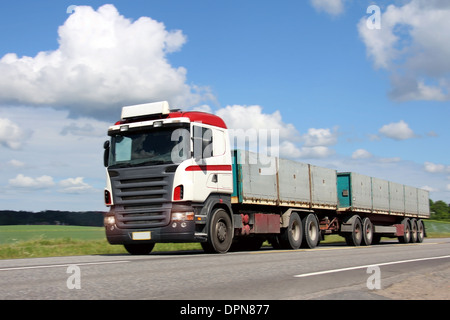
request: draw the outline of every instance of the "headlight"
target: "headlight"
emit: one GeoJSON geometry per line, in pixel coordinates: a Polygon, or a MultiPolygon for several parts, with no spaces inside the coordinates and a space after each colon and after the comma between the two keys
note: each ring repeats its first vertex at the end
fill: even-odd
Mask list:
{"type": "Polygon", "coordinates": [[[115,217],[113,216],[106,216],[104,219],[104,224],[107,226],[116,224],[115,223],[115,217]]]}
{"type": "Polygon", "coordinates": [[[172,215],[172,221],[193,221],[194,219],[194,212],[173,212],[172,215]]]}

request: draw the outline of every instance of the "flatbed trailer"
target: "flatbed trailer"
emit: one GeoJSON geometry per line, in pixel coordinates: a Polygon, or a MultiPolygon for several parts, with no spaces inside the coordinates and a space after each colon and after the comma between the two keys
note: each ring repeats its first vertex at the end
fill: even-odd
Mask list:
{"type": "MultiPolygon", "coordinates": [[[[297,216],[304,222],[302,228],[303,246],[314,247],[326,234],[338,234],[343,236],[349,245],[368,245],[378,243],[382,237],[398,237],[401,242],[422,242],[425,232],[422,220],[430,217],[428,191],[407,186],[396,183],[351,172],[339,173],[331,169],[319,167],[309,164],[278,158],[265,159],[261,161],[258,154],[240,150],[235,150],[233,155],[234,191],[232,195],[232,206],[238,211],[246,211],[250,218],[244,220],[259,222],[251,217],[257,213],[271,216],[269,221],[275,226],[267,226],[267,230],[275,230],[280,216],[280,234],[267,238],[278,247],[281,238],[286,239],[287,235],[281,236],[287,231],[299,235],[300,226],[288,222],[297,220],[297,216]],[[261,174],[272,170],[274,174],[261,174]],[[291,218],[292,213],[296,216],[291,218]]],[[[252,235],[254,226],[250,224],[247,233],[252,235]]],[[[284,247],[292,248],[292,244],[281,241],[284,247]]],[[[254,232],[255,237],[260,237],[261,233],[254,232]]]]}

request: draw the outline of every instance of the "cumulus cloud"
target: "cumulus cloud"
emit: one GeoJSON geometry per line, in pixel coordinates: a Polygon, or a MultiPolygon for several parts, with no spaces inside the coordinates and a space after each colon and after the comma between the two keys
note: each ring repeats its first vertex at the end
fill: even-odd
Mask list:
{"type": "Polygon", "coordinates": [[[368,151],[364,149],[358,149],[352,153],[352,159],[368,159],[373,157],[373,155],[368,151]]]}
{"type": "Polygon", "coordinates": [[[75,178],[69,178],[61,181],[57,184],[62,188],[59,191],[64,193],[79,194],[93,191],[93,187],[83,181],[85,179],[82,177],[77,177],[75,178]]]}
{"type": "Polygon", "coordinates": [[[302,136],[302,140],[304,141],[304,147],[331,146],[337,144],[337,135],[336,131],[332,132],[329,128],[324,129],[323,127],[318,129],[314,128],[310,128],[307,133],[302,136]]]}
{"type": "Polygon", "coordinates": [[[279,136],[283,139],[294,139],[299,136],[299,134],[294,125],[283,122],[281,114],[278,110],[270,114],[263,113],[261,106],[257,105],[248,106],[236,105],[220,108],[215,114],[222,118],[230,129],[243,129],[245,130],[250,128],[257,129],[274,129],[279,130],[279,136]]]}
{"type": "Polygon", "coordinates": [[[450,173],[450,166],[442,164],[437,164],[430,162],[426,162],[425,161],[424,166],[425,171],[432,173],[450,173]]]}
{"type": "Polygon", "coordinates": [[[6,118],[0,118],[0,145],[1,145],[10,149],[18,149],[22,146],[25,139],[26,139],[27,135],[24,130],[21,129],[17,124],[6,118]]]}
{"type": "Polygon", "coordinates": [[[68,108],[72,114],[106,117],[111,113],[117,115],[122,105],[160,100],[167,100],[175,105],[195,105],[208,95],[207,90],[186,84],[186,69],[182,67],[173,67],[167,59],[167,55],[181,49],[187,38],[180,30],[168,31],[164,24],[148,17],[142,17],[134,22],[119,14],[114,5],[102,5],[97,11],[88,6],[77,6],[75,10],[58,30],[59,40],[59,48],[53,51],[43,51],[32,57],[19,57],[14,53],[9,53],[0,58],[0,104],[14,104],[39,105],[68,108]]]}
{"type": "Polygon", "coordinates": [[[275,150],[277,147],[279,156],[293,159],[298,158],[324,158],[336,153],[328,147],[337,144],[337,132],[330,129],[317,128],[311,128],[304,134],[300,134],[294,125],[284,122],[280,112],[276,111],[271,114],[264,113],[262,107],[258,105],[247,106],[237,105],[232,105],[218,110],[216,114],[224,120],[230,130],[231,138],[232,143],[236,142],[234,147],[239,148],[243,148],[246,146],[240,144],[245,136],[252,151],[266,152],[266,148],[261,148],[260,144],[258,145],[259,149],[251,147],[256,145],[261,136],[271,144],[267,150],[275,150]]]}
{"type": "Polygon", "coordinates": [[[52,177],[47,175],[42,175],[44,176],[34,178],[26,176],[22,174],[18,174],[15,178],[9,180],[9,185],[13,187],[28,189],[43,189],[51,187],[55,185],[55,182],[54,182],[52,177]]]}
{"type": "Polygon", "coordinates": [[[320,12],[325,12],[333,16],[336,16],[342,14],[344,10],[344,0],[310,0],[310,2],[315,9],[320,12]]]}
{"type": "Polygon", "coordinates": [[[24,167],[25,165],[25,163],[21,161],[13,159],[9,161],[8,160],[8,165],[9,165],[16,168],[24,167]]]}
{"type": "Polygon", "coordinates": [[[372,59],[375,68],[387,70],[391,75],[391,90],[388,95],[395,101],[427,100],[442,101],[450,99],[450,59],[450,33],[443,31],[450,29],[450,2],[441,0],[412,0],[400,6],[389,5],[381,17],[381,30],[371,30],[366,26],[367,17],[362,18],[358,25],[359,34],[366,46],[368,56],[372,59]]]}
{"type": "Polygon", "coordinates": [[[385,125],[381,128],[379,129],[379,133],[386,137],[396,140],[404,140],[409,139],[417,137],[416,136],[414,132],[409,126],[407,123],[402,120],[396,123],[392,123],[385,125]]]}

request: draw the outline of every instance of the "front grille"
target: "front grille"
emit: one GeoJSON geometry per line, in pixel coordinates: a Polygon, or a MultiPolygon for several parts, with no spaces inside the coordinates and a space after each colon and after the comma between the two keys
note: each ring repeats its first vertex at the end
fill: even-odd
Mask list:
{"type": "Polygon", "coordinates": [[[156,166],[152,167],[143,167],[131,168],[109,169],[115,173],[110,174],[114,200],[114,209],[116,217],[116,223],[119,228],[126,229],[140,228],[159,227],[167,225],[170,219],[171,205],[171,189],[173,182],[174,172],[165,172],[166,166],[156,166]]]}

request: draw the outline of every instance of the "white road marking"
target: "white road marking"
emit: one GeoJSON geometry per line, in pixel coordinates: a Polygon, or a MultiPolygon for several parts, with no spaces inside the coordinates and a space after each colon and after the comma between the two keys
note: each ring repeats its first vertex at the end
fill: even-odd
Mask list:
{"type": "Polygon", "coordinates": [[[81,263],[74,263],[62,264],[48,265],[28,266],[22,267],[18,267],[0,268],[0,272],[1,271],[24,270],[31,269],[56,268],[54,267],[67,267],[71,265],[83,266],[88,265],[97,265],[110,264],[127,263],[131,261],[110,261],[108,262],[101,262],[81,263]]]}
{"type": "Polygon", "coordinates": [[[375,264],[350,267],[338,269],[327,270],[318,272],[308,273],[304,274],[294,275],[294,277],[299,278],[307,277],[326,274],[348,271],[360,269],[364,269],[375,266],[382,266],[398,264],[414,262],[431,260],[442,259],[450,258],[450,255],[446,255],[448,256],[444,256],[425,258],[413,259],[409,260],[395,261],[383,263],[375,264]]]}

